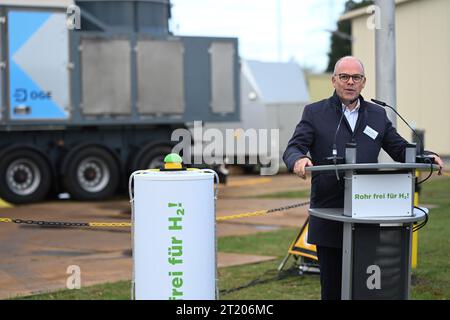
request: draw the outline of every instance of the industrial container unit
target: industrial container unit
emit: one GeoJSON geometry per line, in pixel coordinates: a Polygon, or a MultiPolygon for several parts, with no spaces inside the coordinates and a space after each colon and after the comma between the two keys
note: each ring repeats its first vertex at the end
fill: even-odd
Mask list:
{"type": "Polygon", "coordinates": [[[171,3],[167,0],[127,1],[17,0],[0,0],[0,100],[0,198],[15,203],[37,202],[50,194],[68,192],[74,199],[95,200],[107,198],[124,186],[130,173],[138,169],[158,167],[176,142],[171,141],[171,133],[178,128],[189,128],[195,120],[218,122],[239,120],[239,64],[237,38],[189,37],[173,35],[169,29],[171,3]],[[76,5],[79,9],[81,29],[67,21],[77,21],[76,5]]]}

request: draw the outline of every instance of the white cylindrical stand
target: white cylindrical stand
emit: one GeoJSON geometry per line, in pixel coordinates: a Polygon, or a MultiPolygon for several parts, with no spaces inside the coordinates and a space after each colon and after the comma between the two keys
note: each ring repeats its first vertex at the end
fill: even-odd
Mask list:
{"type": "Polygon", "coordinates": [[[140,300],[193,299],[211,300],[216,298],[216,250],[215,227],[214,174],[210,172],[187,170],[189,171],[141,171],[133,174],[134,181],[133,216],[133,253],[134,273],[133,277],[135,299],[140,300]]]}

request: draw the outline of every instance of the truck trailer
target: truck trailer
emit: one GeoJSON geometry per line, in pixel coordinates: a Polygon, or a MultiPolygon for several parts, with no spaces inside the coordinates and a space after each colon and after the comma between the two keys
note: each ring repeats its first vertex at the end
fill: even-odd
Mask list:
{"type": "Polygon", "coordinates": [[[114,1],[110,0],[0,0],[0,198],[12,203],[31,203],[65,192],[77,200],[100,200],[113,196],[117,191],[125,190],[129,174],[138,169],[159,167],[165,154],[170,153],[176,142],[171,140],[172,131],[181,128],[189,129],[194,121],[215,122],[240,121],[240,68],[237,38],[176,36],[170,30],[171,4],[169,0],[114,1]]]}

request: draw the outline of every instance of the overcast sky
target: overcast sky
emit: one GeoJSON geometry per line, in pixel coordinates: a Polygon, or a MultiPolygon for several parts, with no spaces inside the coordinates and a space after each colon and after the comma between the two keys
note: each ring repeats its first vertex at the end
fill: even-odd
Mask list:
{"type": "Polygon", "coordinates": [[[305,67],[311,68],[316,72],[324,71],[328,63],[327,55],[330,45],[330,33],[325,30],[335,30],[338,17],[343,11],[346,0],[200,0],[173,0],[171,30],[178,35],[191,35],[235,37],[239,38],[240,54],[241,58],[265,61],[288,61],[293,59],[305,67]],[[278,26],[279,16],[281,16],[281,37],[279,37],[278,26]],[[278,10],[278,3],[281,3],[281,10],[278,10]],[[281,47],[278,43],[281,38],[281,47]]]}

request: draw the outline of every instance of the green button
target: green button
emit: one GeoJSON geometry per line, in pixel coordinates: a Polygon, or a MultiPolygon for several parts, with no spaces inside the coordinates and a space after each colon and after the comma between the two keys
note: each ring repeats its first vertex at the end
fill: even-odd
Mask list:
{"type": "Polygon", "coordinates": [[[182,163],[182,159],[179,155],[175,153],[170,153],[172,154],[168,154],[164,159],[164,163],[182,163]]]}

